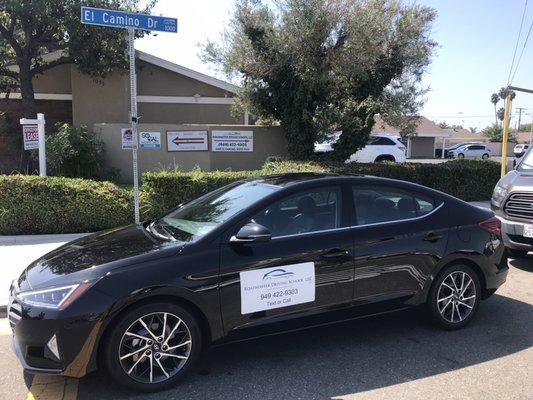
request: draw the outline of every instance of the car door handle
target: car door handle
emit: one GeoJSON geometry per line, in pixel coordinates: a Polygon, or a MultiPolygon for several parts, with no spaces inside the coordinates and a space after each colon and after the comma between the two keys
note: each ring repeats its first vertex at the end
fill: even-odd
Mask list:
{"type": "Polygon", "coordinates": [[[349,255],[349,251],[345,250],[335,249],[333,249],[322,255],[320,256],[324,259],[333,259],[338,258],[345,257],[349,255]]]}
{"type": "Polygon", "coordinates": [[[433,232],[429,232],[424,238],[423,240],[431,242],[435,242],[443,238],[443,235],[436,234],[433,232]]]}

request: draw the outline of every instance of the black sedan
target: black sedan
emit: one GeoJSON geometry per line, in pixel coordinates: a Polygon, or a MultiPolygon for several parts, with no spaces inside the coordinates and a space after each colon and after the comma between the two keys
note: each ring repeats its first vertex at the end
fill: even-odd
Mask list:
{"type": "Polygon", "coordinates": [[[480,303],[505,282],[508,269],[498,220],[491,211],[480,209],[448,195],[414,184],[382,178],[292,173],[233,183],[176,208],[165,216],[144,223],[94,234],[67,244],[32,263],[11,286],[9,318],[14,334],[13,347],[25,370],[78,377],[103,366],[115,380],[131,388],[146,391],[160,390],[173,384],[194,366],[205,346],[423,305],[437,324],[446,329],[460,329],[472,320],[480,303]]]}

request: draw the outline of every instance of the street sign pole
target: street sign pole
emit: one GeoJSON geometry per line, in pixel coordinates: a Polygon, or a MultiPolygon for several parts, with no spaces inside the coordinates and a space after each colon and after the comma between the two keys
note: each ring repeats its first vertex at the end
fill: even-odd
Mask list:
{"type": "Polygon", "coordinates": [[[140,205],[139,190],[138,167],[138,141],[137,124],[138,120],[137,111],[137,97],[136,80],[135,57],[134,39],[135,31],[133,28],[128,28],[129,65],[130,73],[130,96],[131,100],[130,107],[130,117],[133,140],[132,156],[133,172],[134,194],[134,207],[135,223],[140,224],[140,205]]]}
{"type": "Polygon", "coordinates": [[[133,177],[134,189],[134,209],[135,223],[139,225],[140,221],[139,176],[138,178],[138,155],[139,141],[137,129],[138,120],[137,109],[137,99],[134,40],[135,29],[173,33],[177,33],[177,19],[173,18],[136,13],[82,6],[80,10],[81,14],[80,17],[83,24],[102,26],[106,27],[127,29],[128,33],[128,45],[130,76],[130,95],[131,99],[130,112],[130,119],[133,145],[132,150],[133,177]]]}

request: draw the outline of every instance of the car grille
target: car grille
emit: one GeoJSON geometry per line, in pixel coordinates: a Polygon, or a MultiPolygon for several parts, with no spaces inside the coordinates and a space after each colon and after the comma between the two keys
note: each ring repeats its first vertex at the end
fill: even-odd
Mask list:
{"type": "Polygon", "coordinates": [[[533,220],[533,193],[512,193],[506,202],[504,207],[504,211],[508,216],[518,218],[533,220]]]}
{"type": "Polygon", "coordinates": [[[8,317],[11,328],[14,328],[16,324],[20,321],[22,314],[22,310],[21,305],[14,300],[12,301],[8,308],[8,317]]]}

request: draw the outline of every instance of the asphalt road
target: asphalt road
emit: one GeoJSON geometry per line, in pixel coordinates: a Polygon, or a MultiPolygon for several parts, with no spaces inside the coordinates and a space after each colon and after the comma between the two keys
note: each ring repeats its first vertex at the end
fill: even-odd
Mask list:
{"type": "Polygon", "coordinates": [[[94,373],[78,381],[54,377],[25,377],[9,347],[9,334],[5,320],[0,325],[0,399],[78,399],[82,400],[139,399],[336,399],[533,399],[533,260],[531,256],[527,259],[511,261],[511,269],[507,283],[490,299],[482,303],[475,320],[463,330],[452,332],[441,331],[429,324],[422,313],[416,310],[350,322],[215,348],[205,356],[199,370],[189,375],[185,381],[168,391],[150,395],[133,393],[118,387],[101,372],[94,373]]]}

